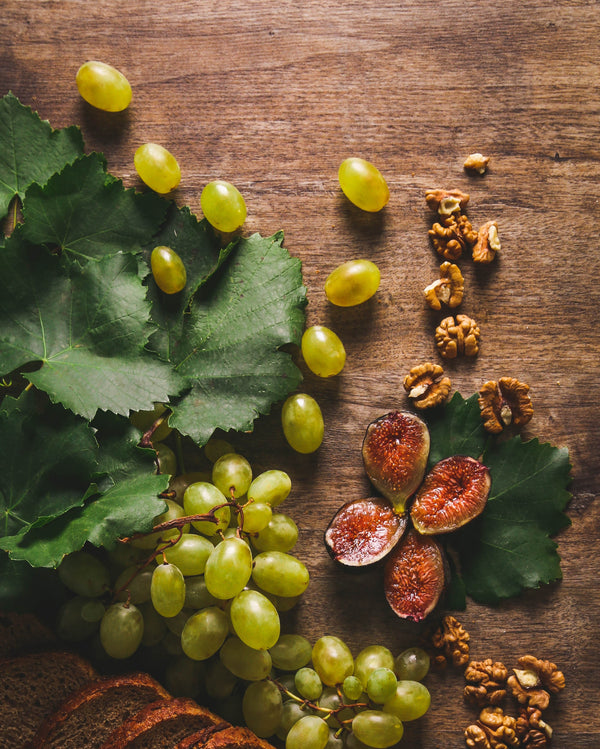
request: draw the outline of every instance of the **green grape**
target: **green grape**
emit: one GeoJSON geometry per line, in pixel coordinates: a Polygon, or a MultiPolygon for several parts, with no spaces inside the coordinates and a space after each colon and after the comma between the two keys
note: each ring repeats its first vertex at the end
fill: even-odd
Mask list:
{"type": "Polygon", "coordinates": [[[309,581],[309,574],[305,565],[297,558],[289,554],[276,551],[268,551],[259,553],[254,559],[254,565],[252,571],[252,577],[257,586],[267,592],[278,596],[293,597],[301,595],[307,588],[309,581]]]}
{"type": "Polygon", "coordinates": [[[288,397],[283,405],[281,413],[282,426],[285,438],[291,447],[296,451],[302,454],[308,454],[317,450],[322,443],[324,432],[324,424],[321,410],[315,399],[306,394],[298,393],[288,397]]]}
{"type": "Polygon", "coordinates": [[[252,470],[248,461],[242,456],[236,453],[228,453],[219,457],[213,465],[212,474],[212,482],[226,497],[231,498],[233,497],[238,498],[246,494],[251,483],[252,479],[252,470]]]}
{"type": "Polygon", "coordinates": [[[118,575],[123,568],[134,565],[138,565],[146,561],[147,555],[145,551],[134,546],[130,543],[119,542],[114,548],[108,550],[107,556],[109,565],[113,576],[118,575]]]}
{"type": "Polygon", "coordinates": [[[131,566],[124,569],[115,581],[114,590],[119,592],[115,594],[115,600],[120,601],[128,601],[133,604],[137,605],[150,600],[151,594],[151,584],[153,569],[148,568],[140,569],[136,566],[131,566]]]}
{"type": "Polygon", "coordinates": [[[100,640],[104,649],[109,656],[116,659],[124,659],[130,657],[136,651],[142,640],[144,625],[144,620],[142,614],[136,606],[119,602],[108,607],[100,623],[100,640]]]}
{"type": "Polygon", "coordinates": [[[394,715],[376,710],[366,710],[357,714],[352,721],[352,730],[356,737],[366,745],[375,749],[385,749],[394,745],[402,738],[404,730],[401,720],[394,715]]]}
{"type": "Polygon", "coordinates": [[[315,325],[306,329],[301,340],[301,352],[307,367],[315,374],[324,378],[339,374],[345,365],[346,353],[342,341],[331,329],[321,325],[315,325]]]}
{"type": "Polygon", "coordinates": [[[268,650],[256,650],[248,646],[235,636],[231,636],[225,642],[218,653],[224,666],[239,678],[248,681],[260,681],[268,676],[272,667],[272,661],[268,650]]]}
{"type": "Polygon", "coordinates": [[[251,683],[245,691],[242,703],[243,714],[246,725],[260,738],[268,738],[275,734],[282,719],[283,707],[281,694],[277,686],[271,681],[264,680],[251,683]]]}
{"type": "Polygon", "coordinates": [[[192,660],[184,655],[175,658],[167,663],[164,676],[166,688],[171,695],[175,697],[186,697],[197,700],[201,698],[202,688],[206,673],[205,663],[192,660]]]}
{"type": "Polygon", "coordinates": [[[260,591],[267,597],[268,597],[279,612],[284,612],[289,611],[297,604],[301,597],[301,596],[286,597],[284,596],[277,596],[269,593],[265,591],[260,591]]]}
{"type": "Polygon", "coordinates": [[[161,474],[176,475],[178,470],[177,463],[177,458],[173,450],[168,446],[163,443],[153,441],[153,446],[156,452],[156,456],[158,467],[158,472],[161,474]]]}
{"type": "Polygon", "coordinates": [[[358,259],[345,262],[332,271],[326,280],[324,287],[325,293],[329,301],[336,306],[345,307],[356,306],[363,303],[372,297],[379,288],[380,280],[380,270],[371,260],[358,259]]]}
{"type": "Polygon", "coordinates": [[[371,645],[360,651],[355,660],[354,675],[360,679],[364,689],[366,689],[369,676],[375,670],[379,668],[386,668],[392,670],[394,669],[394,659],[393,655],[389,649],[383,646],[375,645],[371,645]]]}
{"type": "Polygon", "coordinates": [[[216,546],[207,561],[204,575],[207,588],[210,593],[217,598],[223,600],[231,599],[243,590],[252,574],[252,553],[247,543],[238,537],[231,537],[223,540],[216,546]]]}
{"type": "MultiPolygon", "coordinates": [[[[183,501],[183,508],[186,515],[196,515],[207,514],[215,507],[226,504],[227,498],[210,482],[197,482],[189,485],[184,494],[183,501]]],[[[228,527],[231,515],[229,506],[223,506],[214,513],[217,522],[203,521],[192,521],[193,527],[205,536],[213,536],[219,531],[223,531],[228,527]]]]}
{"type": "Polygon", "coordinates": [[[395,661],[394,670],[398,679],[403,680],[421,681],[428,673],[430,666],[430,656],[424,649],[417,647],[412,647],[403,651],[396,657],[395,661]]]}
{"type": "Polygon", "coordinates": [[[361,681],[356,675],[350,675],[345,678],[342,684],[342,690],[345,697],[352,701],[358,701],[361,697],[363,693],[363,686],[361,681]]]}
{"type": "Polygon", "coordinates": [[[204,446],[204,453],[206,457],[211,463],[215,463],[218,458],[225,454],[235,452],[233,445],[226,440],[212,436],[204,446]]]}
{"type": "Polygon", "coordinates": [[[295,686],[297,693],[305,699],[312,701],[317,700],[321,695],[323,691],[323,684],[317,672],[313,669],[309,667],[301,667],[296,673],[294,679],[295,686]]]}
{"type": "Polygon", "coordinates": [[[287,734],[285,748],[288,749],[324,749],[329,739],[329,728],[326,722],[318,716],[312,715],[308,715],[303,717],[292,726],[287,734]]]}
{"type": "Polygon", "coordinates": [[[66,601],[61,607],[58,613],[55,625],[56,633],[60,639],[70,642],[81,642],[92,636],[98,630],[98,620],[90,621],[85,618],[83,614],[84,607],[93,601],[98,602],[98,599],[92,599],[79,596],[76,596],[66,601]]]}
{"type": "Polygon", "coordinates": [[[62,583],[72,592],[81,596],[91,598],[98,597],[107,592],[110,586],[110,576],[108,568],[96,557],[88,552],[81,550],[70,553],[64,557],[58,567],[58,576],[62,583]]]}
{"type": "Polygon", "coordinates": [[[76,74],[76,84],[79,92],[83,99],[96,108],[110,112],[118,112],[127,108],[131,102],[132,94],[131,87],[126,77],[118,70],[112,66],[99,61],[87,61],[79,69],[76,74]]]}
{"type": "Polygon", "coordinates": [[[253,502],[245,505],[238,518],[238,522],[243,531],[252,534],[262,531],[269,523],[272,517],[272,510],[270,505],[266,503],[253,502]]]}
{"type": "Polygon", "coordinates": [[[183,655],[183,652],[181,644],[181,638],[168,630],[165,634],[161,643],[166,653],[171,656],[179,656],[183,655]]]}
{"type": "Polygon", "coordinates": [[[320,708],[332,711],[330,715],[325,718],[324,714],[321,714],[331,728],[338,728],[340,725],[340,721],[351,720],[356,712],[350,707],[344,708],[345,702],[340,695],[336,687],[326,687],[318,703],[320,708]]]}
{"type": "Polygon", "coordinates": [[[378,704],[383,704],[395,694],[398,681],[394,672],[387,668],[376,668],[368,677],[366,689],[369,699],[378,704]]]}
{"type": "Polygon", "coordinates": [[[308,714],[312,714],[312,711],[310,711],[294,700],[289,699],[283,702],[281,719],[276,734],[281,740],[285,740],[286,737],[292,726],[308,714]]]}
{"type": "Polygon", "coordinates": [[[229,697],[233,692],[238,682],[238,678],[228,669],[223,664],[218,658],[207,662],[207,668],[205,682],[205,688],[209,697],[222,701],[229,697]]]}
{"type": "Polygon", "coordinates": [[[152,647],[158,645],[163,639],[167,632],[166,620],[158,613],[150,601],[138,605],[138,607],[143,617],[143,635],[141,644],[147,647],[152,647]]]}
{"type": "Polygon", "coordinates": [[[305,666],[310,662],[312,653],[312,646],[307,638],[298,634],[283,634],[273,646],[269,650],[272,658],[273,666],[278,669],[284,671],[296,671],[305,666]]]}
{"type": "Polygon", "coordinates": [[[81,617],[85,622],[94,623],[99,622],[102,618],[105,612],[106,606],[99,600],[95,598],[84,601],[81,607],[81,617]]]}
{"type": "MultiPolygon", "coordinates": [[[[154,549],[162,542],[167,541],[178,536],[180,532],[185,533],[189,532],[190,526],[188,522],[180,528],[174,528],[148,534],[132,540],[131,544],[138,548],[145,549],[154,549]]],[[[185,515],[184,509],[176,502],[170,499],[166,500],[166,511],[160,515],[154,518],[153,523],[154,527],[163,523],[175,520],[185,515]]]]}
{"type": "Polygon", "coordinates": [[[276,608],[266,597],[259,592],[252,590],[243,590],[232,599],[229,612],[233,629],[236,635],[247,645],[255,649],[268,649],[275,645],[280,636],[280,619],[276,608]]]}
{"type": "Polygon", "coordinates": [[[159,419],[163,418],[152,433],[152,442],[160,442],[168,437],[168,435],[172,432],[172,428],[168,424],[168,417],[171,413],[167,406],[162,403],[156,403],[151,410],[134,411],[130,412],[129,419],[132,424],[143,433],[150,429],[159,419]]]}
{"type": "Polygon", "coordinates": [[[184,577],[181,572],[175,565],[167,563],[162,563],[154,569],[152,577],[151,588],[151,597],[152,603],[160,615],[167,618],[175,616],[182,610],[185,600],[185,582],[184,577]]]}
{"type": "Polygon", "coordinates": [[[259,551],[271,551],[288,552],[296,545],[299,533],[298,528],[294,520],[290,517],[282,513],[274,513],[268,525],[251,538],[252,545],[259,551]]]}
{"type": "Polygon", "coordinates": [[[343,683],[344,679],[353,673],[354,667],[354,660],[351,652],[347,645],[339,638],[326,635],[318,639],[313,646],[312,655],[313,665],[324,684],[331,686],[343,683]]]}
{"type": "MultiPolygon", "coordinates": [[[[207,561],[214,548],[213,544],[206,538],[200,535],[189,533],[183,533],[178,541],[172,546],[164,550],[163,554],[167,561],[177,566],[184,576],[190,576],[201,575],[204,573],[207,561]]],[[[161,562],[157,556],[156,562],[161,562]]]]}
{"type": "Polygon", "coordinates": [[[248,489],[247,496],[249,501],[262,502],[268,503],[273,508],[279,505],[288,497],[292,486],[290,477],[286,472],[276,469],[271,469],[261,473],[254,478],[248,489]]]}
{"type": "Polygon", "coordinates": [[[233,232],[243,225],[246,219],[247,213],[245,202],[243,197],[235,186],[223,180],[214,180],[206,185],[202,191],[200,200],[201,208],[207,221],[217,230],[223,232],[233,232]]]}
{"type": "Polygon", "coordinates": [[[194,471],[172,476],[169,483],[169,491],[175,494],[173,498],[178,504],[183,505],[183,501],[184,493],[191,484],[199,482],[210,482],[211,478],[210,472],[206,471],[194,471]]]}
{"type": "Polygon", "coordinates": [[[324,749],[344,749],[345,745],[344,737],[337,735],[337,731],[332,728],[330,728],[328,741],[324,749]]]}
{"type": "Polygon", "coordinates": [[[182,632],[187,621],[194,612],[193,610],[183,607],[179,613],[172,617],[165,618],[166,625],[169,631],[179,637],[181,637],[182,632]]]}
{"type": "Polygon", "coordinates": [[[175,294],[183,290],[187,281],[186,269],[180,256],[173,250],[166,246],[156,246],[152,251],[150,261],[152,274],[158,288],[165,293],[170,295],[175,294]]]}
{"type": "Polygon", "coordinates": [[[403,721],[409,721],[417,719],[423,716],[429,708],[431,700],[430,694],[427,688],[420,682],[409,680],[402,680],[398,682],[394,695],[388,700],[384,704],[383,708],[384,712],[393,714],[403,721]]]}
{"type": "Polygon", "coordinates": [[[159,194],[165,194],[177,187],[181,178],[180,168],[174,156],[164,147],[155,143],[145,143],[136,150],[134,157],[134,165],[139,176],[146,185],[159,194]]]}
{"type": "Polygon", "coordinates": [[[199,611],[188,618],[181,634],[181,645],[184,653],[193,660],[206,660],[216,653],[221,647],[229,634],[229,621],[226,613],[218,607],[209,607],[199,611]]]}
{"type": "Polygon", "coordinates": [[[186,589],[185,606],[194,609],[200,609],[218,604],[219,600],[210,594],[206,586],[206,583],[203,575],[186,577],[186,589]]]}
{"type": "Polygon", "coordinates": [[[338,175],[340,186],[345,195],[354,205],[367,212],[378,212],[386,205],[389,199],[389,190],[386,182],[379,170],[369,162],[361,158],[352,157],[343,161],[339,168],[338,175]]]}

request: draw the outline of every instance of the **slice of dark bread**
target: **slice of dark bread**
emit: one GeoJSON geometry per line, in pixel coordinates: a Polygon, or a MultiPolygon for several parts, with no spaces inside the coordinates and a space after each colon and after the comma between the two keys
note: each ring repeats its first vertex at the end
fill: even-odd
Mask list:
{"type": "Polygon", "coordinates": [[[31,745],[34,749],[97,749],[117,726],[138,712],[145,706],[160,699],[170,699],[170,695],[160,684],[147,674],[137,673],[134,674],[101,678],[90,682],[61,704],[54,714],[48,717],[35,736],[31,745]]]}
{"type": "Polygon", "coordinates": [[[176,745],[175,749],[274,749],[273,745],[258,737],[249,729],[245,727],[229,726],[221,730],[207,732],[203,731],[197,732],[185,738],[176,745]]]}
{"type": "Polygon", "coordinates": [[[230,725],[206,708],[201,707],[189,698],[175,698],[168,700],[162,699],[148,705],[116,728],[101,745],[101,749],[172,749],[185,737],[199,730],[212,727],[226,727],[230,725]]]}
{"type": "Polygon", "coordinates": [[[52,651],[24,655],[0,661],[0,749],[21,749],[27,747],[42,723],[66,699],[91,680],[97,678],[97,674],[90,664],[78,655],[68,652],[52,651]]]}

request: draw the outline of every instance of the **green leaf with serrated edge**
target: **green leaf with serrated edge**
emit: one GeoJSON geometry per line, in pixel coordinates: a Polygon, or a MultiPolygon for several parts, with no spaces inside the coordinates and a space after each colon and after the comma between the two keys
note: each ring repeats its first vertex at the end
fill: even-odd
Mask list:
{"type": "Polygon", "coordinates": [[[14,560],[23,560],[36,567],[56,567],[65,555],[80,549],[87,542],[110,549],[115,547],[120,537],[124,537],[135,531],[146,532],[151,530],[154,518],[165,510],[165,502],[157,496],[168,487],[169,476],[164,475],[133,476],[129,481],[122,481],[98,497],[91,499],[81,508],[74,509],[44,527],[32,530],[24,540],[10,539],[7,549],[14,560]]]}
{"type": "Polygon", "coordinates": [[[0,471],[3,477],[0,487],[0,548],[4,548],[11,538],[18,537],[83,503],[95,489],[90,479],[96,471],[98,446],[90,425],[59,406],[51,405],[42,394],[26,391],[17,399],[5,397],[0,408],[0,471]]]}
{"type": "Polygon", "coordinates": [[[231,242],[226,248],[221,248],[220,240],[205,219],[200,221],[191,212],[187,207],[179,209],[173,203],[169,209],[165,223],[160,232],[145,249],[143,254],[149,269],[151,253],[154,247],[161,245],[168,246],[180,256],[186,268],[186,286],[180,293],[168,295],[159,290],[150,273],[147,278],[148,290],[148,298],[152,304],[152,319],[159,329],[151,336],[148,347],[166,361],[177,355],[175,351],[178,342],[181,338],[185,312],[194,294],[218,269],[228,257],[235,246],[236,242],[231,242]]]}
{"type": "Polygon", "coordinates": [[[290,355],[280,349],[286,344],[300,342],[305,320],[306,290],[302,283],[301,264],[282,247],[283,235],[278,233],[269,238],[253,235],[240,241],[226,264],[203,289],[192,305],[185,322],[183,336],[177,347],[174,362],[179,373],[188,379],[191,390],[173,405],[173,414],[169,420],[170,425],[203,445],[215,429],[248,431],[259,414],[268,413],[273,403],[283,398],[299,384],[301,376],[290,355]]]}
{"type": "Polygon", "coordinates": [[[32,185],[27,191],[23,201],[24,235],[31,243],[45,246],[80,261],[96,260],[122,252],[140,252],[142,248],[158,230],[166,213],[168,202],[152,192],[138,193],[131,189],[125,189],[121,181],[106,173],[106,163],[102,154],[92,153],[77,160],[50,178],[44,186],[32,185]]]}
{"type": "Polygon", "coordinates": [[[22,200],[28,187],[34,183],[45,184],[50,176],[83,154],[84,146],[80,130],[74,126],[59,130],[55,130],[32,109],[21,104],[11,92],[0,99],[0,219],[6,217],[11,200],[18,195],[22,200]]]}
{"type": "Polygon", "coordinates": [[[144,347],[152,328],[148,320],[149,306],[138,273],[137,260],[129,254],[109,256],[81,268],[77,265],[64,266],[59,259],[24,241],[20,230],[16,230],[6,241],[0,257],[0,374],[6,374],[30,362],[42,362],[41,368],[25,375],[32,384],[48,393],[50,398],[90,420],[99,408],[125,415],[131,410],[151,408],[154,401],[164,401],[181,390],[182,383],[171,367],[152,356],[144,347]]]}
{"type": "Polygon", "coordinates": [[[431,440],[431,444],[428,462],[428,470],[441,460],[454,455],[466,455],[477,459],[482,455],[490,437],[483,426],[476,393],[466,400],[456,391],[450,401],[440,408],[436,408],[424,417],[427,423],[431,440]]]}

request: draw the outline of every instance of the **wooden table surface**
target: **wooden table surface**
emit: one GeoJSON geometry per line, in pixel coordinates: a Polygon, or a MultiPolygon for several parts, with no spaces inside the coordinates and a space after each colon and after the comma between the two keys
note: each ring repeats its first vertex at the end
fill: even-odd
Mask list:
{"type": "MultiPolygon", "coordinates": [[[[289,471],[295,484],[286,508],[302,529],[296,554],[308,563],[313,581],[292,620],[296,629],[313,639],[328,633],[344,637],[354,650],[378,642],[396,651],[415,642],[422,628],[397,619],[385,604],[377,574],[345,575],[329,559],[322,543],[324,528],[341,502],[368,493],[359,450],[366,424],[386,410],[407,405],[401,382],[414,364],[436,359],[433,318],[424,303],[422,290],[434,277],[439,262],[426,237],[432,219],[423,198],[429,187],[459,188],[470,193],[469,215],[475,225],[496,218],[503,248],[496,263],[482,274],[464,262],[468,312],[481,324],[480,356],[447,365],[455,390],[471,396],[485,380],[511,375],[530,384],[535,414],[525,434],[569,449],[573,467],[571,526],[558,537],[564,580],[493,607],[471,603],[458,616],[471,635],[471,655],[513,663],[527,652],[557,663],[568,683],[549,711],[555,749],[591,749],[600,745],[598,486],[600,427],[598,362],[600,175],[600,5],[592,0],[518,1],[333,0],[219,0],[134,0],[3,0],[0,18],[0,96],[10,90],[55,127],[80,124],[88,150],[104,151],[110,171],[130,186],[141,186],[133,168],[133,151],[146,140],[162,143],[178,157],[184,177],[173,199],[200,214],[199,197],[205,182],[221,177],[237,184],[250,210],[243,234],[285,232],[285,247],[301,260],[308,293],[307,322],[327,324],[339,334],[347,349],[347,366],[337,378],[320,381],[305,370],[303,389],[320,400],[327,430],[321,450],[309,457],[296,456],[282,440],[277,407],[239,445],[251,459],[289,471]],[[113,117],[93,110],[80,99],[74,81],[76,69],[87,59],[107,60],[127,74],[135,94],[128,112],[113,117]],[[392,196],[380,215],[361,214],[350,207],[337,185],[337,165],[351,154],[368,158],[385,174],[392,196]],[[323,281],[337,264],[360,256],[377,262],[383,275],[380,290],[368,304],[352,309],[333,308],[324,298],[323,281]],[[461,165],[474,150],[492,156],[485,176],[469,177],[461,165]]],[[[406,747],[463,747],[462,731],[475,715],[462,701],[462,673],[429,676],[434,705],[426,717],[407,728],[406,747]]]]}

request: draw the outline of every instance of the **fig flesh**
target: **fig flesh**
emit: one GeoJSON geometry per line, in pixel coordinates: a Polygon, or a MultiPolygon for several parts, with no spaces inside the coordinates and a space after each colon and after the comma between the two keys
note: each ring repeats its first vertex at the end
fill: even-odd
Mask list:
{"type": "Polygon", "coordinates": [[[414,528],[421,534],[439,534],[451,532],[464,525],[479,515],[485,507],[491,486],[490,473],[486,466],[471,457],[456,455],[440,461],[429,472],[413,501],[410,512],[414,528]]]}
{"type": "Polygon", "coordinates": [[[387,558],[384,570],[384,588],[387,601],[394,612],[400,617],[418,622],[423,620],[436,606],[444,590],[446,574],[445,570],[446,566],[442,548],[438,541],[433,536],[422,536],[411,527],[387,558]]]}
{"type": "Polygon", "coordinates": [[[375,488],[392,503],[398,513],[404,512],[407,499],[417,490],[423,478],[429,453],[430,441],[429,432],[425,423],[418,417],[410,412],[392,411],[378,418],[367,427],[362,448],[363,462],[368,476],[375,488]]]}
{"type": "Polygon", "coordinates": [[[341,564],[347,567],[359,568],[374,564],[382,559],[392,550],[403,534],[407,525],[407,517],[403,514],[398,514],[388,500],[380,497],[354,500],[343,505],[334,516],[325,533],[325,544],[332,557],[341,564]]]}

